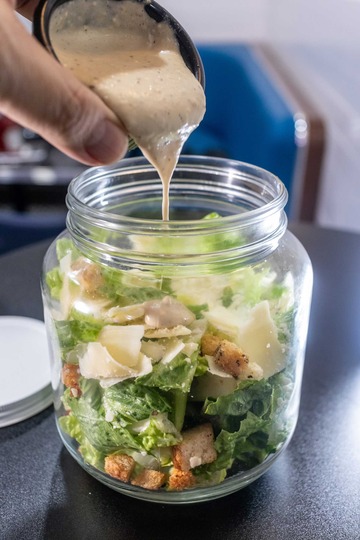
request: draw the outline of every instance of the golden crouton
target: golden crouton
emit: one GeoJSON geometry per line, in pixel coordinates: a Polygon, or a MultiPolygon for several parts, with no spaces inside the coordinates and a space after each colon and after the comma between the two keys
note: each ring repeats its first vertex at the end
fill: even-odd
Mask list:
{"type": "Polygon", "coordinates": [[[104,469],[107,474],[124,482],[129,482],[130,477],[133,471],[135,465],[135,461],[132,457],[125,454],[115,454],[106,457],[104,469]]]}
{"type": "Polygon", "coordinates": [[[201,354],[204,355],[212,356],[216,364],[225,372],[240,380],[253,379],[259,380],[259,379],[263,378],[263,370],[256,362],[250,362],[247,356],[240,347],[229,341],[218,336],[206,332],[202,338],[201,343],[201,354]]]}
{"type": "Polygon", "coordinates": [[[67,364],[67,363],[63,365],[61,376],[63,384],[68,388],[70,388],[72,393],[74,397],[81,397],[81,392],[79,384],[79,379],[80,375],[79,366],[75,364],[67,364]]]}
{"type": "Polygon", "coordinates": [[[202,338],[201,341],[201,354],[204,355],[215,356],[216,351],[220,344],[221,340],[221,338],[215,335],[209,333],[205,333],[202,338]]]}
{"type": "Polygon", "coordinates": [[[137,475],[131,482],[132,485],[139,486],[151,490],[155,490],[160,489],[165,482],[166,478],[165,474],[155,470],[145,469],[137,475]]]}
{"type": "Polygon", "coordinates": [[[231,375],[236,378],[240,376],[242,371],[245,371],[249,363],[249,359],[240,347],[229,341],[224,339],[220,341],[218,348],[216,350],[214,357],[215,363],[227,373],[231,375]]]}
{"type": "Polygon", "coordinates": [[[193,487],[195,484],[195,477],[191,471],[182,471],[178,469],[173,469],[170,475],[168,485],[169,489],[175,491],[180,491],[189,488],[193,487]]]}
{"type": "Polygon", "coordinates": [[[183,471],[187,471],[200,465],[213,462],[218,457],[214,445],[214,436],[212,426],[209,422],[183,432],[182,431],[183,440],[177,445],[172,448],[172,455],[174,467],[183,471]]]}

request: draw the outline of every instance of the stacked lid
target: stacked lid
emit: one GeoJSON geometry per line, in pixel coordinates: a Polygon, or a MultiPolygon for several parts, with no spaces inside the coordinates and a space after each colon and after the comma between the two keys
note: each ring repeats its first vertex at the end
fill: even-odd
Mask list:
{"type": "Polygon", "coordinates": [[[8,316],[1,316],[0,321],[0,427],[8,426],[26,419],[38,413],[51,405],[53,399],[50,381],[50,369],[49,352],[44,322],[38,320],[24,317],[8,316]]]}

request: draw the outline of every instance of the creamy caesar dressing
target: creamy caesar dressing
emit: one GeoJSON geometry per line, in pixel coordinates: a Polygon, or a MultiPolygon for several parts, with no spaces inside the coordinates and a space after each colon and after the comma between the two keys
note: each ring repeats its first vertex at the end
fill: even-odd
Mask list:
{"type": "Polygon", "coordinates": [[[84,83],[96,92],[115,113],[146,157],[157,170],[163,185],[163,220],[169,220],[169,184],[184,143],[203,118],[205,110],[205,97],[201,85],[185,64],[180,54],[177,41],[170,26],[164,22],[158,23],[147,14],[142,3],[131,0],[108,2],[101,0],[71,0],[57,8],[52,17],[50,25],[50,36],[53,48],[60,62],[72,71],[84,83]]]}

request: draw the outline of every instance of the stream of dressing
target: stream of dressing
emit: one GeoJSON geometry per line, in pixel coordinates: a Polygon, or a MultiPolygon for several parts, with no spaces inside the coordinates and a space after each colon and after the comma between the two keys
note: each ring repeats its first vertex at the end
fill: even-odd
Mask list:
{"type": "Polygon", "coordinates": [[[205,114],[205,97],[201,85],[185,64],[180,54],[177,41],[168,23],[158,23],[147,15],[142,4],[132,0],[115,1],[93,0],[71,0],[58,7],[51,17],[50,36],[53,48],[60,62],[69,69],[84,83],[100,96],[119,118],[144,155],[159,173],[163,187],[162,218],[169,221],[169,185],[183,145],[191,133],[199,124],[205,114]]]}

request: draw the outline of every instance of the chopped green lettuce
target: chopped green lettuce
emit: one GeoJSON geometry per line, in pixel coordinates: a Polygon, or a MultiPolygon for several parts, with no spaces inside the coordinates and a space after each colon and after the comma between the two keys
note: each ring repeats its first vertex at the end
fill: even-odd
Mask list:
{"type": "Polygon", "coordinates": [[[265,418],[259,417],[251,412],[248,412],[246,418],[240,422],[240,427],[237,431],[233,432],[222,430],[216,439],[215,446],[219,456],[217,466],[219,469],[223,469],[225,463],[227,469],[236,460],[242,463],[244,467],[248,468],[257,464],[264,460],[268,454],[275,451],[277,448],[268,444],[268,433],[271,426],[271,420],[265,418]]]}
{"type": "Polygon", "coordinates": [[[143,448],[137,440],[135,435],[125,428],[118,422],[110,422],[106,420],[103,408],[97,408],[84,398],[80,397],[81,398],[69,400],[72,414],[75,415],[84,434],[87,439],[94,448],[100,452],[111,453],[120,449],[128,448],[141,451],[143,448]]]}
{"type": "Polygon", "coordinates": [[[135,383],[151,387],[156,387],[165,391],[174,390],[178,390],[184,393],[188,393],[196,371],[197,365],[197,360],[188,358],[181,354],[180,353],[177,357],[167,364],[159,363],[154,366],[152,372],[137,379],[135,383]]]}
{"type": "Polygon", "coordinates": [[[173,410],[173,419],[175,427],[180,431],[182,429],[186,412],[187,400],[187,394],[179,390],[173,390],[172,394],[173,396],[173,401],[174,405],[173,410]]]}
{"type": "Polygon", "coordinates": [[[100,324],[96,324],[84,321],[74,320],[68,321],[56,321],[55,324],[60,347],[62,352],[68,352],[80,343],[87,343],[96,341],[102,327],[100,324]]]}
{"type": "Polygon", "coordinates": [[[45,280],[50,292],[50,296],[56,300],[60,300],[60,296],[63,285],[63,281],[59,267],[55,267],[46,274],[45,280]]]}
{"type": "Polygon", "coordinates": [[[203,303],[205,304],[197,305],[189,305],[187,306],[190,311],[194,314],[197,320],[202,319],[203,317],[203,312],[206,311],[204,312],[208,311],[209,308],[207,303],[203,303]]]}
{"type": "MultiPolygon", "coordinates": [[[[103,266],[97,274],[100,279],[90,291],[78,284],[71,287],[69,309],[62,311],[64,320],[54,319],[62,360],[77,365],[88,343],[97,342],[103,326],[121,322],[108,314],[169,295],[192,311],[197,319],[187,326],[190,333],[184,336],[168,334],[173,337],[148,338],[160,352],[152,361],[152,371],[144,375],[127,379],[121,382],[117,379],[97,380],[85,378],[80,374],[76,393],[65,388],[62,399],[66,414],[59,419],[62,430],[78,442],[80,452],[86,462],[103,471],[106,455],[123,452],[159,469],[172,467],[171,447],[182,441],[181,430],[207,422],[213,426],[217,459],[212,463],[192,468],[198,486],[212,485],[223,481],[226,476],[261,463],[287,439],[292,427],[288,408],[294,389],[288,348],[296,315],[291,280],[278,283],[276,273],[265,263],[250,267],[226,266],[227,262],[210,264],[201,276],[194,276],[191,268],[186,271],[165,262],[150,271],[133,271],[103,266]],[[193,391],[197,382],[209,375],[208,361],[201,353],[200,337],[207,331],[233,339],[245,324],[252,310],[266,300],[268,318],[276,329],[286,361],[282,372],[260,380],[251,379],[239,382],[232,378],[228,392],[216,393],[211,398],[209,390],[196,400],[193,391]],[[171,345],[171,338],[185,347],[170,361],[160,355],[171,345]],[[85,302],[87,313],[81,311],[85,302]]],[[[169,255],[189,250],[197,254],[236,249],[243,240],[239,232],[229,234],[216,227],[207,236],[168,238],[165,233],[161,238],[133,238],[134,246],[152,253],[169,255]]],[[[46,282],[52,298],[66,300],[68,283],[76,274],[76,264],[69,268],[70,256],[61,264],[47,273],[46,282]]],[[[81,257],[80,268],[85,259],[70,240],[62,237],[57,243],[57,254],[59,262],[71,253],[71,263],[81,257]]],[[[214,213],[204,217],[215,221],[221,217],[214,213]]],[[[134,324],[134,320],[124,318],[122,324],[134,324]]],[[[137,467],[147,466],[137,461],[137,467]]],[[[256,333],[256,345],[260,341],[256,333]]]]}
{"type": "Polygon", "coordinates": [[[205,413],[211,415],[217,415],[217,424],[221,430],[215,441],[215,447],[218,453],[218,459],[208,467],[213,471],[231,467],[232,463],[236,460],[248,468],[263,461],[269,454],[275,452],[280,444],[286,440],[289,432],[285,422],[282,418],[282,413],[293,389],[292,381],[283,373],[278,373],[268,380],[252,381],[245,381],[239,384],[238,388],[230,395],[220,397],[216,400],[206,400],[204,407],[205,413]],[[284,386],[287,390],[284,397],[284,386]]]}
{"type": "Polygon", "coordinates": [[[152,299],[159,299],[166,296],[166,291],[159,289],[159,280],[150,279],[150,277],[147,273],[141,274],[131,275],[132,281],[129,277],[128,273],[117,269],[104,267],[102,270],[102,276],[104,280],[104,285],[99,289],[99,293],[112,300],[119,306],[122,307],[135,304],[139,304],[152,299]],[[136,286],[131,282],[136,282],[136,286]]]}
{"type": "Polygon", "coordinates": [[[81,447],[81,451],[86,448],[88,455],[93,454],[92,460],[106,454],[121,451],[130,453],[134,451],[149,451],[154,448],[168,447],[178,443],[181,439],[180,433],[168,418],[167,411],[171,412],[171,406],[161,394],[151,389],[138,386],[128,381],[104,390],[100,389],[98,383],[93,381],[86,381],[81,384],[82,393],[80,398],[73,397],[68,389],[64,393],[63,400],[65,407],[70,414],[60,418],[60,424],[64,431],[77,440],[81,447]],[[116,399],[120,396],[120,404],[116,399]]]}
{"type": "Polygon", "coordinates": [[[101,469],[103,468],[103,463],[105,455],[101,452],[94,448],[86,437],[83,430],[77,417],[72,414],[66,416],[62,416],[59,420],[59,424],[62,430],[79,443],[79,451],[83,457],[86,462],[95,467],[101,469]]]}
{"type": "Polygon", "coordinates": [[[222,297],[222,305],[225,307],[229,307],[232,303],[234,295],[234,292],[232,288],[228,286],[226,286],[225,288],[224,286],[222,297]]]}
{"type": "Polygon", "coordinates": [[[180,433],[176,428],[173,423],[169,420],[165,414],[152,414],[149,419],[145,424],[144,429],[141,429],[137,437],[143,447],[146,451],[150,451],[156,448],[170,447],[180,442],[182,438],[180,433]]]}
{"type": "Polygon", "coordinates": [[[249,410],[254,409],[262,416],[265,414],[270,406],[270,402],[273,389],[271,383],[264,379],[259,381],[255,380],[248,380],[240,382],[236,390],[229,395],[221,396],[215,400],[209,398],[205,401],[204,408],[205,414],[214,415],[219,415],[223,418],[229,415],[239,417],[245,415],[249,410]]]}
{"type": "Polygon", "coordinates": [[[123,425],[131,424],[148,418],[154,414],[171,412],[172,408],[168,398],[157,389],[146,387],[140,384],[135,384],[134,380],[128,380],[119,383],[104,390],[103,401],[106,416],[113,417],[123,425]]]}
{"type": "Polygon", "coordinates": [[[56,252],[58,260],[59,261],[68,254],[71,253],[72,259],[73,260],[74,260],[80,256],[80,253],[73,243],[71,239],[64,237],[66,238],[60,238],[56,243],[56,252]]]}

